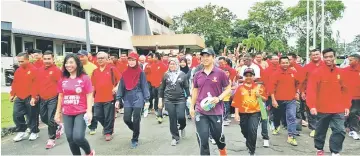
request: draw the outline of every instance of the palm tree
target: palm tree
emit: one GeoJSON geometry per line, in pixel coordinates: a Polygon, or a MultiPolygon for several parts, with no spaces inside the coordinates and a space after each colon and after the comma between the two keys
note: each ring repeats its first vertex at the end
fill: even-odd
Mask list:
{"type": "Polygon", "coordinates": [[[248,39],[243,40],[242,43],[244,45],[246,45],[246,50],[247,50],[252,47],[257,51],[263,51],[266,46],[266,41],[264,40],[262,35],[256,36],[254,35],[256,34],[251,33],[248,35],[248,39]]]}

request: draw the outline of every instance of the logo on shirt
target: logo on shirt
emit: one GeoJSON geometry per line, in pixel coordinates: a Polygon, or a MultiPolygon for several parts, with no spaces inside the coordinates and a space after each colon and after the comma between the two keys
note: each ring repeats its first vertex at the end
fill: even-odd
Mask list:
{"type": "Polygon", "coordinates": [[[27,74],[29,75],[31,72],[32,71],[28,71],[27,74]]]}
{"type": "Polygon", "coordinates": [[[157,68],[160,69],[160,67],[157,68]]]}
{"type": "Polygon", "coordinates": [[[217,82],[217,77],[214,77],[212,81],[215,82],[217,82]]]}
{"type": "Polygon", "coordinates": [[[81,83],[84,81],[81,80],[76,81],[78,82],[78,84],[74,86],[81,86],[81,83]]]}
{"type": "Polygon", "coordinates": [[[337,77],[338,80],[340,80],[340,74],[338,74],[337,77]]]}
{"type": "Polygon", "coordinates": [[[82,91],[81,87],[77,87],[75,90],[75,92],[79,94],[79,93],[83,92],[82,91]]]}
{"type": "Polygon", "coordinates": [[[51,71],[49,72],[50,76],[53,72],[51,71]]]}

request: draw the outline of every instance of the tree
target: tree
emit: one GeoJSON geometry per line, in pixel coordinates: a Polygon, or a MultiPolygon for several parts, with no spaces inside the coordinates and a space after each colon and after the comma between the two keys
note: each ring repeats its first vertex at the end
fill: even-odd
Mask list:
{"type": "MultiPolygon", "coordinates": [[[[249,20],[253,22],[261,28],[257,31],[261,31],[264,38],[267,43],[271,43],[274,40],[283,40],[286,44],[286,31],[285,27],[288,20],[286,12],[283,8],[283,4],[281,1],[277,0],[267,0],[264,2],[257,2],[254,6],[253,5],[249,11],[249,20]]],[[[269,49],[269,47],[266,48],[269,49]]]]}
{"type": "MultiPolygon", "coordinates": [[[[298,36],[298,40],[297,44],[298,50],[301,56],[305,56],[306,52],[306,33],[307,22],[306,24],[307,18],[307,1],[299,1],[297,5],[293,7],[290,7],[286,10],[290,20],[289,27],[295,31],[296,36],[298,36]]],[[[345,7],[342,1],[331,1],[327,0],[329,1],[325,1],[325,8],[324,6],[325,12],[325,45],[330,46],[337,46],[332,43],[336,42],[332,38],[332,32],[331,25],[338,19],[342,18],[345,7]]],[[[316,5],[317,11],[317,15],[316,22],[317,24],[316,29],[316,33],[317,37],[316,39],[317,47],[321,47],[321,37],[320,39],[321,31],[321,23],[320,25],[321,19],[321,1],[317,1],[316,5]]],[[[313,24],[314,22],[312,18],[313,14],[314,14],[313,9],[313,2],[310,2],[310,25],[311,29],[313,24]]],[[[313,40],[313,35],[312,30],[310,32],[310,46],[313,40]]]]}
{"type": "Polygon", "coordinates": [[[285,50],[285,48],[283,42],[280,40],[275,40],[271,42],[270,46],[269,46],[272,51],[273,52],[277,53],[280,52],[284,52],[285,50]]]}
{"type": "Polygon", "coordinates": [[[255,36],[255,34],[251,33],[248,35],[248,39],[244,39],[242,42],[243,45],[245,45],[247,50],[251,49],[249,48],[253,48],[257,51],[263,51],[266,46],[266,42],[261,35],[255,36]]]}
{"type": "Polygon", "coordinates": [[[226,42],[229,42],[229,37],[231,37],[232,29],[232,22],[236,17],[229,9],[219,6],[210,4],[203,7],[199,7],[189,11],[184,12],[182,15],[173,18],[174,24],[170,28],[177,33],[192,33],[197,34],[204,37],[206,46],[211,47],[216,51],[218,51],[223,48],[226,44],[226,42]]]}

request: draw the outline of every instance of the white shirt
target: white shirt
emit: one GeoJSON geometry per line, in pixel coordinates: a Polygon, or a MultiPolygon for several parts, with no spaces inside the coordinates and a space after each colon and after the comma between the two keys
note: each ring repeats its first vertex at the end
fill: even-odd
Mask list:
{"type": "Polygon", "coordinates": [[[249,67],[245,65],[242,66],[240,70],[240,74],[239,72],[240,76],[244,77],[243,76],[245,69],[250,68],[252,68],[254,70],[255,74],[255,78],[260,78],[260,67],[257,65],[253,63],[249,66],[249,67]]]}

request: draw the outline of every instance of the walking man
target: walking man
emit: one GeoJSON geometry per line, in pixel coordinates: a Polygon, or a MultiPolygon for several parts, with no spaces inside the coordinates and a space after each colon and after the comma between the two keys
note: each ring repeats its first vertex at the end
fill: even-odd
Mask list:
{"type": "Polygon", "coordinates": [[[324,147],[326,136],[329,126],[331,127],[332,133],[330,137],[330,150],[333,156],[339,155],[342,149],[343,142],[345,138],[345,126],[344,128],[345,116],[349,116],[349,109],[351,105],[351,99],[348,92],[348,89],[344,80],[344,76],[343,71],[336,67],[335,63],[336,55],[335,51],[330,48],[322,51],[325,65],[315,70],[309,79],[307,90],[307,104],[310,109],[312,115],[317,115],[318,121],[317,121],[315,137],[314,138],[315,147],[317,150],[317,155],[324,155],[324,147]]]}
{"type": "Polygon", "coordinates": [[[205,68],[195,74],[193,82],[192,99],[190,110],[190,114],[195,121],[197,132],[198,142],[200,146],[200,155],[210,155],[210,151],[208,139],[209,139],[209,128],[211,134],[217,145],[221,156],[227,155],[226,149],[225,138],[223,131],[222,116],[224,111],[222,99],[231,92],[231,86],[225,73],[220,69],[214,66],[214,62],[215,52],[211,49],[206,48],[201,52],[202,62],[205,68]],[[203,105],[200,103],[208,103],[203,105]],[[209,107],[209,109],[204,107],[209,107]]]}

